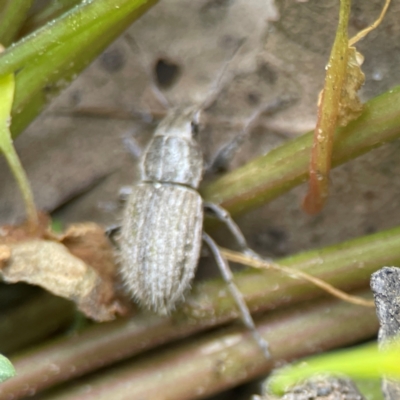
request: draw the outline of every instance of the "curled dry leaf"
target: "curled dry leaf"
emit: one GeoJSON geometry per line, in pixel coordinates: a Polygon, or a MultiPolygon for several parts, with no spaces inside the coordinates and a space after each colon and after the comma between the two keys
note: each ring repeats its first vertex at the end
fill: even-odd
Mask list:
{"type": "Polygon", "coordinates": [[[81,223],[77,224],[71,225],[63,235],[59,239],[60,243],[66,246],[72,254],[84,261],[96,270],[105,280],[113,280],[115,272],[115,265],[112,246],[111,248],[109,241],[104,232],[104,229],[95,223],[81,223]]]}
{"type": "Polygon", "coordinates": [[[346,72],[340,98],[338,113],[338,120],[337,122],[339,126],[345,126],[353,120],[357,118],[362,114],[363,106],[359,98],[358,93],[365,80],[365,76],[361,69],[361,65],[363,61],[363,58],[362,54],[357,52],[355,47],[348,47],[348,56],[346,72]]]}
{"type": "MultiPolygon", "coordinates": [[[[1,228],[0,249],[0,276],[6,283],[14,283],[22,281],[30,284],[37,285],[54,294],[74,301],[79,309],[87,316],[97,321],[113,320],[116,314],[124,314],[127,310],[123,300],[119,299],[116,294],[114,278],[116,270],[112,250],[102,228],[93,223],[74,225],[63,235],[56,239],[53,235],[52,240],[29,237],[24,230],[23,226],[1,228]]],[[[43,236],[51,236],[43,233],[43,236]]]]}
{"type": "Polygon", "coordinates": [[[128,301],[119,294],[115,294],[116,280],[116,268],[114,252],[109,240],[106,236],[103,228],[97,224],[88,222],[89,223],[83,223],[71,225],[65,233],[59,238],[60,242],[66,246],[72,254],[82,260],[93,268],[100,277],[103,283],[103,293],[109,293],[109,298],[118,298],[118,313],[125,314],[129,306],[128,301]]]}

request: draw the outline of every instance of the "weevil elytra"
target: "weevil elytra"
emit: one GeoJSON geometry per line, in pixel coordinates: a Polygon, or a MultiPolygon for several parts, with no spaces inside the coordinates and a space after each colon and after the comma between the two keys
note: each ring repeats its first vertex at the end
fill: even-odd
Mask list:
{"type": "Polygon", "coordinates": [[[141,182],[135,185],[126,205],[121,233],[121,273],[128,289],[141,304],[159,313],[167,313],[172,310],[190,286],[198,262],[202,237],[203,211],[202,199],[197,191],[203,172],[203,161],[200,149],[193,137],[196,128],[197,108],[188,108],[171,110],[158,126],[152,139],[142,159],[141,168],[141,182]]]}

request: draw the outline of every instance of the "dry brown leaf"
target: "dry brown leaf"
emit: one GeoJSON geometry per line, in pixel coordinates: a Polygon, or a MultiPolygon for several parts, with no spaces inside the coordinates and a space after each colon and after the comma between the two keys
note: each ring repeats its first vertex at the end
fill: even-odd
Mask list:
{"type": "Polygon", "coordinates": [[[79,310],[89,317],[97,321],[106,321],[114,319],[116,314],[121,314],[125,312],[125,308],[115,296],[113,285],[111,281],[104,281],[97,272],[83,261],[71,254],[64,245],[52,241],[40,240],[31,240],[12,244],[2,247],[8,247],[11,253],[11,257],[1,268],[0,275],[5,282],[14,283],[22,281],[31,284],[40,286],[54,294],[71,300],[75,302],[79,310]]]}
{"type": "MultiPolygon", "coordinates": [[[[67,230],[59,239],[62,244],[66,246],[71,253],[92,267],[101,278],[103,287],[103,295],[107,294],[109,298],[117,297],[121,307],[121,311],[128,309],[130,302],[126,300],[120,295],[116,295],[115,290],[117,282],[116,275],[117,268],[115,262],[114,251],[102,227],[94,223],[87,222],[85,223],[73,224],[67,230]]],[[[108,299],[104,298],[103,301],[108,299]]]]}
{"type": "Polygon", "coordinates": [[[362,113],[363,105],[358,96],[358,92],[365,81],[365,76],[361,69],[363,57],[360,53],[357,52],[355,47],[348,47],[348,58],[346,72],[340,98],[337,123],[341,126],[345,126],[353,120],[359,117],[362,113]]]}
{"type": "Polygon", "coordinates": [[[114,259],[114,254],[113,249],[108,239],[105,234],[104,229],[97,224],[89,222],[71,225],[59,240],[63,244],[67,247],[72,254],[81,259],[97,271],[104,279],[113,280],[116,270],[114,259]]]}
{"type": "Polygon", "coordinates": [[[28,229],[27,224],[16,226],[4,226],[0,228],[0,276],[6,283],[14,283],[22,281],[27,283],[40,286],[54,294],[74,301],[79,309],[87,316],[97,321],[105,321],[114,319],[116,314],[125,314],[128,309],[125,300],[116,295],[115,282],[116,268],[113,255],[113,250],[102,228],[94,223],[77,224],[70,227],[65,234],[57,236],[49,230],[49,217],[41,213],[39,229],[34,233],[28,229]]]}
{"type": "Polygon", "coordinates": [[[38,224],[33,231],[29,222],[25,221],[20,225],[4,225],[0,227],[0,244],[8,244],[15,243],[26,240],[36,238],[40,238],[47,237],[49,229],[50,223],[50,219],[49,215],[42,212],[38,212],[38,224]]]}

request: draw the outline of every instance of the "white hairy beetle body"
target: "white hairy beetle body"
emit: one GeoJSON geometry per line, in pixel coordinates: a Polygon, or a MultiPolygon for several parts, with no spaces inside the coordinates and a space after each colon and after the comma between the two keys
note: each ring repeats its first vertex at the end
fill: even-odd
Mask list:
{"type": "Polygon", "coordinates": [[[162,314],[173,310],[177,302],[183,299],[185,293],[190,287],[198,262],[202,239],[203,211],[202,199],[197,190],[203,174],[203,158],[199,147],[193,136],[196,128],[197,108],[171,109],[166,117],[161,121],[142,159],[141,166],[142,170],[141,181],[135,185],[126,205],[122,226],[120,251],[121,265],[121,272],[126,288],[141,305],[162,314]]]}

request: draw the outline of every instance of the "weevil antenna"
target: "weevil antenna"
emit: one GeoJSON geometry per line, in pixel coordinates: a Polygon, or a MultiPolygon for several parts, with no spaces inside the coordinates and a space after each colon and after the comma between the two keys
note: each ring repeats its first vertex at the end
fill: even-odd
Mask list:
{"type": "Polygon", "coordinates": [[[230,141],[219,150],[210,164],[208,168],[211,171],[218,171],[224,169],[226,165],[233,158],[235,154],[247,137],[249,133],[262,115],[268,115],[284,109],[293,103],[295,99],[284,96],[286,97],[279,98],[270,103],[265,103],[260,105],[245,122],[240,132],[230,141]]]}
{"type": "Polygon", "coordinates": [[[247,39],[243,38],[239,39],[238,43],[233,52],[230,56],[224,63],[217,75],[216,79],[212,82],[211,87],[199,109],[201,110],[205,110],[213,104],[217,98],[222,89],[222,84],[221,86],[222,79],[232,62],[235,58],[239,51],[242,47],[246,40],[247,39]]]}
{"type": "Polygon", "coordinates": [[[157,99],[165,108],[167,110],[171,108],[171,106],[166,97],[156,85],[148,67],[149,63],[145,54],[141,47],[134,37],[127,32],[124,36],[127,42],[131,48],[136,48],[140,55],[139,61],[143,70],[149,78],[150,86],[153,93],[157,99]]]}

